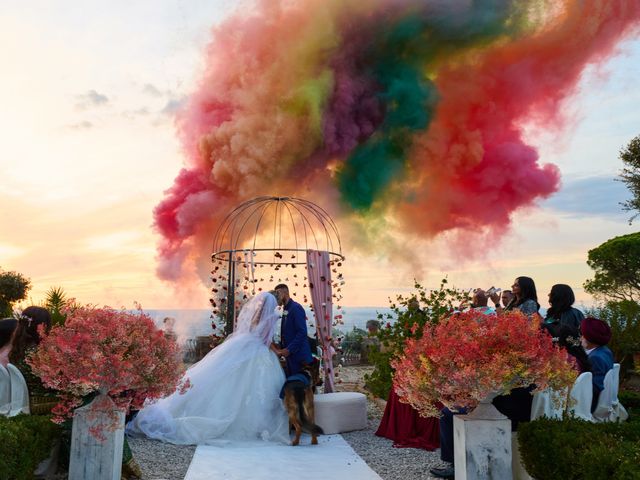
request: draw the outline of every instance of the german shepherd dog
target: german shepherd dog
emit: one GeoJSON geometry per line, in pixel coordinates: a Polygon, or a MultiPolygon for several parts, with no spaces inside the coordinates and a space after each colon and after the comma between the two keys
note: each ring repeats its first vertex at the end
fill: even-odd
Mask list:
{"type": "Polygon", "coordinates": [[[294,428],[296,434],[291,446],[298,446],[302,430],[309,432],[312,436],[311,445],[318,445],[317,435],[323,434],[323,430],[315,424],[314,413],[314,394],[316,387],[322,384],[320,377],[319,366],[319,360],[314,358],[312,363],[303,367],[302,373],[310,378],[310,385],[306,386],[302,381],[289,381],[285,384],[284,391],[284,404],[288,414],[290,426],[294,428]]]}

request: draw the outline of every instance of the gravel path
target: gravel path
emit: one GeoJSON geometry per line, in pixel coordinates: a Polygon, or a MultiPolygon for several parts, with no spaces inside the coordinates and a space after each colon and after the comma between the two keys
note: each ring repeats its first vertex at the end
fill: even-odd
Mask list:
{"type": "Polygon", "coordinates": [[[392,447],[392,441],[375,435],[380,420],[369,418],[368,429],[341,434],[344,438],[368,465],[385,480],[406,480],[429,479],[434,478],[428,474],[430,468],[441,466],[438,452],[430,452],[425,450],[409,448],[396,448],[392,447]]]}
{"type": "Polygon", "coordinates": [[[141,468],[144,480],[183,480],[185,476],[196,448],[195,446],[182,446],[169,444],[154,440],[134,438],[129,438],[128,440],[135,459],[141,468]]]}
{"type": "MultiPolygon", "coordinates": [[[[428,473],[430,468],[440,465],[439,454],[419,449],[405,448],[394,448],[390,440],[375,436],[384,408],[384,402],[374,401],[370,396],[368,404],[368,427],[364,430],[342,434],[344,438],[369,466],[385,480],[427,480],[433,478],[428,473]]],[[[135,458],[142,470],[144,480],[183,480],[195,451],[196,446],[177,446],[147,439],[128,439],[135,458]]],[[[354,366],[340,368],[339,375],[341,382],[335,388],[339,391],[360,391],[364,393],[363,375],[371,370],[371,367],[354,366]]]]}

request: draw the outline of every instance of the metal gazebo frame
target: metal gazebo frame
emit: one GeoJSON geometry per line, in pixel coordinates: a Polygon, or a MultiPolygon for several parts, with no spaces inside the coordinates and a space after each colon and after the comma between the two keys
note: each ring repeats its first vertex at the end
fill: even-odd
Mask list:
{"type": "Polygon", "coordinates": [[[277,269],[284,266],[306,265],[306,252],[310,249],[328,251],[331,261],[343,261],[340,237],[335,222],[325,210],[310,201],[295,197],[261,196],[242,203],[228,214],[217,229],[213,242],[212,262],[227,263],[227,273],[226,332],[231,334],[235,317],[235,305],[236,265],[247,264],[247,255],[251,256],[251,265],[264,265],[273,266],[277,269]],[[259,245],[258,239],[268,234],[272,238],[271,245],[259,245]],[[287,237],[283,240],[283,226],[287,237]],[[293,232],[293,242],[290,237],[289,232],[293,232]],[[288,254],[286,258],[280,251],[288,254]]]}

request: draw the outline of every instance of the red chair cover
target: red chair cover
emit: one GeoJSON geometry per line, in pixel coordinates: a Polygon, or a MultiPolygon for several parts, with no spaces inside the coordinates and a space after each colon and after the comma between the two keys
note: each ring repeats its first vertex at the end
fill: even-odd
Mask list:
{"type": "Polygon", "coordinates": [[[418,448],[431,451],[439,448],[439,419],[434,417],[426,418],[421,417],[418,412],[409,404],[401,403],[393,387],[389,395],[384,414],[378,429],[376,435],[390,439],[394,442],[393,446],[399,448],[418,448]]]}

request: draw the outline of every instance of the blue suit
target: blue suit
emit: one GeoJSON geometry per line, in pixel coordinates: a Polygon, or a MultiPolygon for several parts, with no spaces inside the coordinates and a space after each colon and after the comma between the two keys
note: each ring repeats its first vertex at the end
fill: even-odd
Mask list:
{"type": "Polygon", "coordinates": [[[294,375],[301,371],[303,365],[311,363],[313,359],[311,353],[307,336],[306,314],[302,306],[298,303],[290,299],[284,307],[284,312],[281,325],[281,345],[290,352],[286,359],[288,376],[294,375]]]}
{"type": "Polygon", "coordinates": [[[588,357],[592,367],[593,397],[591,412],[593,412],[596,407],[600,393],[604,388],[604,378],[607,372],[613,368],[613,355],[610,349],[606,346],[599,346],[589,353],[588,357]]]}

